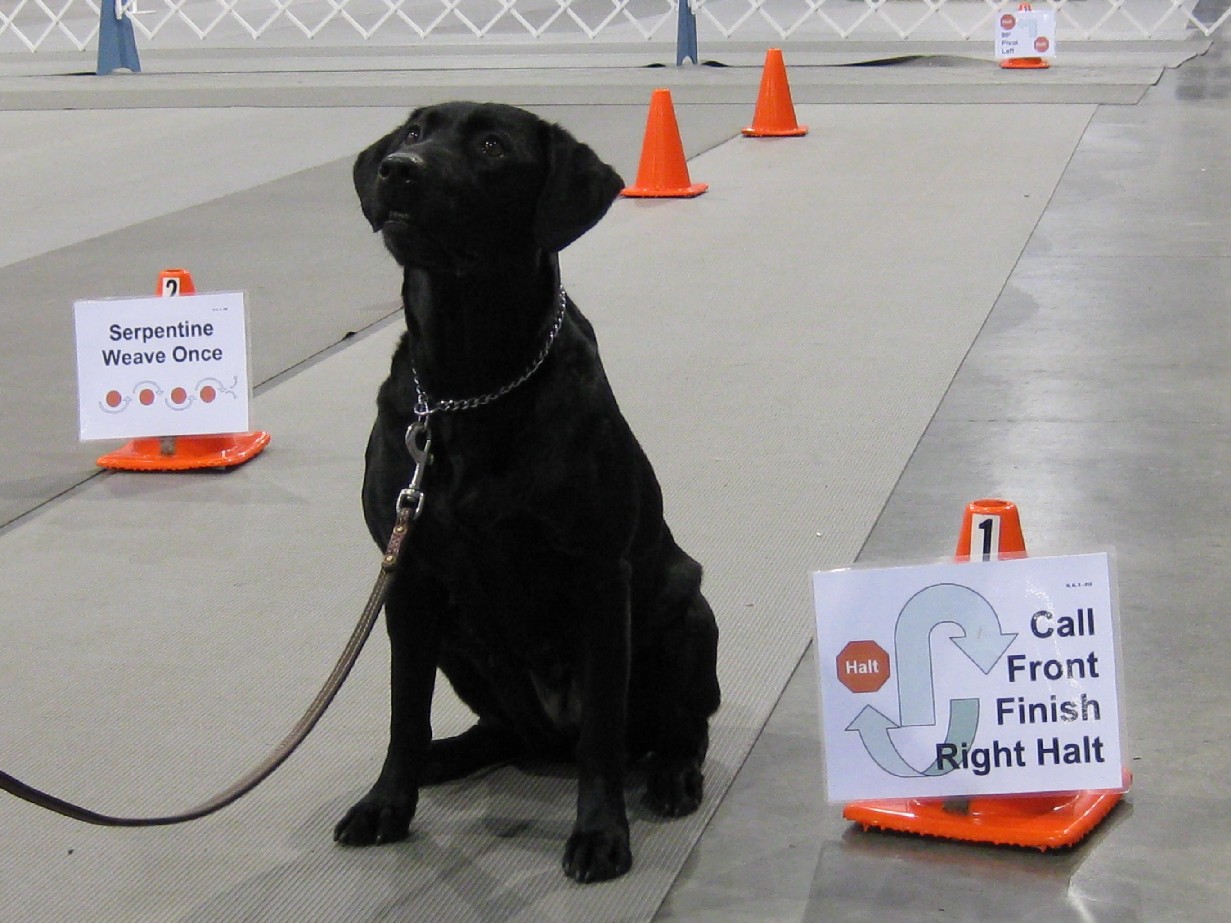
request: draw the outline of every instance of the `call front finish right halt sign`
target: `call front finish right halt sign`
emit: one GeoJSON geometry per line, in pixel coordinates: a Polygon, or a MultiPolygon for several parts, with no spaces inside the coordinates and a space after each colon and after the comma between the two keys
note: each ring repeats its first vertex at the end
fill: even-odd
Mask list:
{"type": "Polygon", "coordinates": [[[1113,582],[1110,556],[1101,554],[884,568],[848,568],[814,574],[822,715],[830,801],[1123,789],[1113,582]]]}

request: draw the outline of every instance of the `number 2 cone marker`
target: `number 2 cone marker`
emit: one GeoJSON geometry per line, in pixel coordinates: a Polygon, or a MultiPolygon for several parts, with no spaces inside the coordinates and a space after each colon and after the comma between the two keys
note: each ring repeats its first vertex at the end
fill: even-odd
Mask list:
{"type": "MultiPolygon", "coordinates": [[[[261,453],[271,440],[270,434],[263,431],[240,433],[147,437],[134,439],[119,449],[98,458],[95,464],[106,469],[136,471],[173,471],[236,467],[261,453]]],[[[190,272],[185,269],[176,268],[160,271],[155,292],[159,296],[175,297],[196,294],[195,286],[190,272]]],[[[214,389],[206,386],[200,398],[211,401],[214,389]]]]}

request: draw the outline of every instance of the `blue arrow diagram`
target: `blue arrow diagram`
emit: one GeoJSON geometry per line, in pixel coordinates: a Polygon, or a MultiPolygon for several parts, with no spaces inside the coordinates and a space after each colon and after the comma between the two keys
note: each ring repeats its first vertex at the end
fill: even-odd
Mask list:
{"type": "Polygon", "coordinates": [[[917,777],[923,775],[905,761],[897,750],[889,735],[889,730],[899,726],[872,706],[865,706],[846,729],[848,731],[857,731],[867,752],[882,769],[893,775],[904,778],[917,777]]]}
{"type": "MultiPolygon", "coordinates": [[[[924,771],[917,770],[902,757],[891,738],[890,731],[898,729],[899,725],[871,706],[865,706],[845,730],[858,732],[865,750],[880,768],[893,775],[903,778],[927,776],[933,777],[947,774],[954,767],[940,768],[936,760],[924,771]]],[[[980,707],[978,698],[952,699],[949,726],[944,743],[956,746],[956,752],[961,752],[972,744],[977,730],[980,707]]]]}
{"type": "Polygon", "coordinates": [[[900,612],[895,629],[895,656],[897,663],[901,725],[925,726],[936,724],[930,635],[938,625],[953,623],[961,629],[963,636],[951,639],[984,674],[988,674],[1016,637],[1017,633],[1004,633],[995,610],[982,596],[970,588],[955,584],[936,584],[923,589],[910,598],[900,612]]]}
{"type": "MultiPolygon", "coordinates": [[[[945,743],[956,747],[956,752],[964,752],[973,742],[977,731],[980,708],[980,701],[976,698],[951,699],[950,706],[950,718],[945,743]]],[[[939,767],[939,757],[922,775],[932,777],[941,776],[953,770],[953,766],[943,769],[939,767]]]]}

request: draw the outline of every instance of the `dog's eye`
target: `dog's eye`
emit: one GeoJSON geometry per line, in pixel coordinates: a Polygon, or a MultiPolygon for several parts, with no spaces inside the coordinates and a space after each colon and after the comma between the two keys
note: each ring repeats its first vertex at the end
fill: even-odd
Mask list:
{"type": "Polygon", "coordinates": [[[411,126],[407,131],[405,139],[406,143],[413,143],[419,141],[421,136],[421,132],[419,126],[411,126]]]}
{"type": "Polygon", "coordinates": [[[504,156],[505,152],[505,147],[499,139],[493,136],[488,136],[481,141],[480,148],[481,152],[486,156],[492,158],[498,158],[504,156]]]}

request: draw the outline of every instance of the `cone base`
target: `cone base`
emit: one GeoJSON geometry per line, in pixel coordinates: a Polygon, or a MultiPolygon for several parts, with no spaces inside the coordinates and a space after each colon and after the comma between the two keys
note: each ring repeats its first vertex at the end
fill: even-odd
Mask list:
{"type": "Polygon", "coordinates": [[[1023,58],[1011,58],[1001,61],[1000,67],[1007,69],[1044,69],[1050,67],[1050,64],[1044,59],[1036,57],[1027,57],[1023,58]]]}
{"type": "Polygon", "coordinates": [[[700,183],[682,187],[676,187],[663,189],[651,187],[626,187],[620,194],[625,197],[636,198],[688,198],[695,197],[707,191],[710,186],[706,183],[700,183]]]}
{"type": "Polygon", "coordinates": [[[754,125],[742,129],[743,136],[748,137],[799,137],[807,134],[808,130],[808,126],[797,126],[790,128],[775,129],[759,127],[754,125]]]}
{"type": "Polygon", "coordinates": [[[136,439],[115,451],[101,456],[96,462],[98,466],[109,469],[135,471],[178,471],[211,468],[229,468],[237,466],[258,455],[269,443],[271,438],[268,432],[256,431],[247,433],[212,435],[183,436],[175,437],[175,451],[166,455],[162,450],[162,439],[155,437],[136,439]]]}
{"type": "Polygon", "coordinates": [[[1075,846],[1106,818],[1131,785],[1132,773],[1124,769],[1124,791],[1090,791],[1044,795],[974,797],[962,803],[962,810],[953,810],[954,799],[909,799],[854,802],[844,807],[843,816],[863,827],[964,841],[1033,848],[1044,850],[1075,846]]]}

